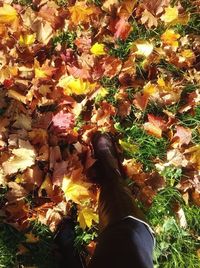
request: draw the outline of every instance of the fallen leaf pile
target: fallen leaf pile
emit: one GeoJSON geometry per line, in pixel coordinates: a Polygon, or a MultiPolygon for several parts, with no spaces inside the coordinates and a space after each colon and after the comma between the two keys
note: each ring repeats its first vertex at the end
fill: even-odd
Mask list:
{"type": "MultiPolygon", "coordinates": [[[[199,28],[195,29],[194,20],[199,21],[199,1],[189,10],[184,1],[155,0],[149,1],[124,0],[86,1],[49,1],[45,0],[19,1],[0,1],[0,179],[0,185],[8,190],[1,204],[1,215],[4,220],[19,230],[25,230],[34,219],[48,225],[54,232],[64,215],[69,215],[74,202],[77,207],[77,219],[83,229],[89,228],[98,222],[97,210],[98,186],[92,183],[87,173],[96,160],[92,157],[91,144],[91,137],[97,130],[110,132],[114,134],[118,140],[124,155],[123,165],[128,178],[133,182],[132,192],[146,207],[150,206],[159,189],[163,189],[167,183],[162,175],[163,170],[170,166],[183,169],[182,177],[176,186],[182,194],[188,194],[188,201],[200,206],[200,183],[199,179],[200,165],[200,94],[199,90],[200,80],[200,41],[199,28]],[[32,203],[26,201],[31,197],[32,203]],[[134,188],[140,189],[135,193],[134,188]]],[[[27,234],[27,239],[35,242],[38,238],[27,234]]]]}

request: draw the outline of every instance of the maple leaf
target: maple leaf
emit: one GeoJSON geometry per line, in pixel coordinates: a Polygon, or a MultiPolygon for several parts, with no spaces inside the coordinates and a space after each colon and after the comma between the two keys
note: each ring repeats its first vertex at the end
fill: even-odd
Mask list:
{"type": "Polygon", "coordinates": [[[71,75],[75,78],[85,79],[89,79],[90,77],[90,69],[82,68],[83,69],[78,68],[75,66],[67,66],[67,69],[70,75],[71,75]]]}
{"type": "Polygon", "coordinates": [[[111,12],[111,11],[114,6],[118,6],[119,4],[119,0],[107,0],[103,3],[102,8],[103,10],[107,12],[111,12]]]}
{"type": "Polygon", "coordinates": [[[69,113],[66,113],[61,110],[61,111],[54,115],[52,119],[52,126],[58,133],[67,131],[68,130],[72,128],[73,128],[74,124],[74,118],[73,114],[69,113]]]}
{"type": "Polygon", "coordinates": [[[14,120],[15,120],[14,124],[12,126],[16,128],[28,130],[30,131],[31,129],[31,121],[32,121],[30,116],[28,115],[23,114],[21,113],[22,114],[17,114],[14,120]]]}
{"type": "Polygon", "coordinates": [[[165,7],[169,5],[170,1],[171,0],[151,0],[153,1],[146,0],[142,0],[142,3],[148,11],[150,11],[152,14],[157,15],[158,15],[163,12],[164,8],[165,7]]]}
{"type": "Polygon", "coordinates": [[[142,14],[141,20],[142,24],[147,24],[148,28],[156,27],[158,26],[158,22],[156,17],[154,17],[152,13],[151,13],[146,9],[145,9],[142,14]]]}
{"type": "Polygon", "coordinates": [[[67,200],[71,200],[76,203],[78,204],[82,204],[84,201],[88,201],[91,197],[91,194],[89,190],[89,187],[91,187],[91,184],[83,181],[78,181],[74,182],[70,179],[64,176],[62,184],[62,189],[65,194],[65,196],[67,200]]]}
{"type": "Polygon", "coordinates": [[[161,40],[163,41],[164,45],[168,45],[171,46],[176,49],[177,47],[178,49],[179,44],[177,40],[181,37],[178,33],[174,33],[176,32],[172,29],[167,29],[161,36],[161,40]]]}
{"type": "Polygon", "coordinates": [[[161,16],[161,20],[165,22],[165,24],[171,23],[172,22],[177,19],[179,14],[178,9],[175,5],[174,7],[166,7],[165,9],[165,13],[161,16]]]}
{"type": "Polygon", "coordinates": [[[134,98],[133,103],[136,107],[137,108],[143,111],[145,110],[149,101],[149,96],[146,94],[138,94],[140,93],[136,94],[135,99],[134,98]]]}
{"type": "Polygon", "coordinates": [[[27,103],[27,99],[26,96],[23,95],[14,90],[8,90],[8,97],[12,98],[21,102],[25,104],[27,103]]]}
{"type": "Polygon", "coordinates": [[[169,162],[167,164],[168,166],[173,165],[176,167],[186,167],[188,165],[188,161],[184,155],[177,149],[172,149],[167,152],[167,159],[169,162]]]}
{"type": "Polygon", "coordinates": [[[136,6],[137,0],[127,0],[122,2],[120,7],[118,9],[118,13],[119,17],[123,17],[128,19],[131,15],[135,6],[136,6]]]}
{"type": "Polygon", "coordinates": [[[115,30],[116,30],[114,34],[114,36],[116,39],[119,38],[123,40],[125,40],[128,36],[131,30],[131,26],[126,18],[123,17],[119,19],[115,26],[115,30]]]}
{"type": "Polygon", "coordinates": [[[34,62],[35,79],[36,78],[40,79],[41,78],[45,79],[50,78],[55,72],[56,70],[57,69],[50,66],[48,66],[48,62],[45,62],[40,68],[40,65],[38,61],[36,59],[34,62]]]}
{"type": "Polygon", "coordinates": [[[17,183],[13,181],[9,181],[7,185],[9,188],[8,192],[7,192],[5,197],[8,201],[13,202],[11,201],[15,201],[26,196],[28,193],[22,186],[17,183]]]}
{"type": "Polygon", "coordinates": [[[37,41],[38,41],[46,45],[52,37],[53,35],[53,30],[50,23],[49,23],[45,21],[39,20],[41,19],[36,19],[32,25],[31,23],[31,26],[32,30],[36,33],[36,37],[37,41]]]}
{"type": "Polygon", "coordinates": [[[75,2],[77,3],[73,6],[68,8],[71,15],[71,20],[74,24],[78,24],[82,22],[88,22],[90,18],[90,16],[94,13],[95,9],[91,7],[89,7],[84,3],[86,2],[75,2]]]}
{"type": "Polygon", "coordinates": [[[194,146],[193,146],[186,150],[184,154],[189,155],[189,159],[190,163],[191,163],[196,166],[197,166],[197,169],[200,170],[200,145],[196,145],[194,146]]]}
{"type": "Polygon", "coordinates": [[[176,128],[176,132],[174,136],[173,135],[173,140],[177,140],[178,145],[181,146],[185,144],[189,144],[192,138],[192,133],[191,129],[183,127],[184,126],[177,126],[176,128]],[[177,139],[178,137],[178,141],[177,139]]]}
{"type": "Polygon", "coordinates": [[[81,79],[80,78],[76,79],[72,76],[63,76],[59,81],[58,86],[64,88],[64,90],[67,95],[71,95],[74,94],[79,95],[86,94],[93,90],[95,88],[96,84],[92,84],[87,81],[85,82],[81,79]]]}
{"type": "Polygon", "coordinates": [[[20,45],[22,45],[26,46],[31,45],[35,42],[36,36],[36,34],[28,34],[24,35],[20,35],[19,42],[20,45]]]}
{"type": "Polygon", "coordinates": [[[92,46],[90,50],[92,54],[96,55],[97,56],[105,55],[106,54],[105,51],[105,45],[97,42],[98,43],[96,43],[92,46]]]}
{"type": "Polygon", "coordinates": [[[98,217],[97,213],[94,212],[91,208],[85,207],[83,208],[81,208],[78,213],[78,217],[77,219],[79,223],[81,228],[84,229],[87,227],[90,228],[92,226],[93,222],[93,221],[97,223],[98,223],[98,217]]]}
{"type": "Polygon", "coordinates": [[[148,133],[157,137],[160,138],[162,137],[162,130],[166,128],[166,123],[161,117],[155,116],[151,114],[148,114],[148,121],[150,122],[146,122],[144,125],[144,128],[148,133]]]}
{"type": "Polygon", "coordinates": [[[136,46],[137,51],[134,53],[137,55],[147,57],[152,53],[154,48],[153,44],[148,42],[148,41],[143,40],[139,40],[135,42],[134,43],[135,47],[136,46]]]}
{"type": "Polygon", "coordinates": [[[25,235],[26,239],[26,243],[32,243],[30,244],[34,243],[37,243],[39,241],[39,237],[34,235],[31,231],[30,233],[26,233],[25,235]]]}
{"type": "Polygon", "coordinates": [[[26,168],[31,166],[34,165],[36,156],[34,149],[31,144],[27,141],[27,142],[19,140],[19,143],[21,148],[15,149],[12,150],[13,157],[12,155],[7,161],[2,164],[4,172],[4,173],[8,175],[16,173],[16,172],[25,170],[26,168]]]}
{"type": "Polygon", "coordinates": [[[0,7],[0,23],[10,23],[14,22],[17,18],[17,12],[12,6],[8,4],[4,4],[3,7],[0,7]]]}

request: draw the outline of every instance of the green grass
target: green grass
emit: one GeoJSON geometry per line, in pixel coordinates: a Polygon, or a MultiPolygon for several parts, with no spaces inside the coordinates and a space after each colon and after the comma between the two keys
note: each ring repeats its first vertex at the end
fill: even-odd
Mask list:
{"type": "MultiPolygon", "coordinates": [[[[181,195],[178,190],[169,186],[164,189],[160,191],[154,199],[153,203],[147,214],[147,218],[156,231],[156,246],[154,254],[154,259],[155,267],[160,268],[173,268],[194,268],[198,267],[198,259],[195,253],[199,246],[197,238],[199,234],[199,219],[198,221],[200,215],[199,208],[195,206],[190,206],[186,205],[181,195]],[[178,202],[184,210],[188,226],[187,230],[179,226],[176,220],[173,209],[173,203],[178,202]]],[[[170,172],[167,176],[169,176],[170,172]]],[[[179,177],[179,171],[178,174],[179,177]]]]}
{"type": "Polygon", "coordinates": [[[0,267],[3,268],[8,268],[16,267],[17,259],[17,258],[16,254],[18,250],[18,246],[20,243],[24,238],[22,234],[18,232],[12,227],[9,225],[1,223],[0,226],[0,253],[1,251],[0,260],[0,267]]]}
{"type": "MultiPolygon", "coordinates": [[[[116,104],[117,100],[116,101],[115,94],[118,92],[119,84],[120,86],[119,81],[117,77],[110,78],[105,76],[101,78],[100,82],[103,88],[104,87],[108,92],[107,96],[106,94],[106,101],[112,104],[116,104]]],[[[94,101],[97,103],[102,100],[105,99],[105,97],[102,98],[97,96],[96,100],[94,101]]]]}
{"type": "Polygon", "coordinates": [[[88,244],[98,236],[97,234],[97,230],[94,228],[92,228],[84,230],[78,225],[76,225],[75,228],[76,237],[74,243],[75,248],[80,252],[84,251],[84,246],[88,244]]]}
{"type": "Polygon", "coordinates": [[[136,149],[133,153],[133,150],[128,150],[128,148],[126,148],[125,153],[128,157],[133,157],[140,161],[143,165],[145,171],[149,171],[153,169],[154,169],[154,164],[153,162],[155,158],[159,158],[161,159],[165,157],[166,150],[167,146],[167,140],[164,138],[157,138],[153,136],[149,135],[141,128],[138,125],[134,124],[132,126],[125,128],[122,127],[119,122],[115,124],[115,128],[125,137],[122,139],[130,144],[134,144],[138,149],[136,149]]]}
{"type": "Polygon", "coordinates": [[[23,232],[19,232],[11,226],[7,224],[1,223],[0,226],[0,250],[1,254],[0,259],[0,268],[14,268],[18,266],[16,265],[32,266],[34,265],[39,268],[56,268],[57,266],[55,257],[52,253],[53,247],[53,233],[49,230],[47,226],[41,224],[36,222],[33,222],[29,229],[26,230],[26,232],[32,232],[36,236],[40,238],[37,243],[27,243],[23,232]],[[23,245],[29,251],[23,255],[17,254],[19,250],[19,245],[23,245]]]}
{"type": "Polygon", "coordinates": [[[25,6],[30,5],[32,4],[33,0],[14,0],[13,3],[18,4],[25,6]]]}
{"type": "Polygon", "coordinates": [[[179,181],[182,175],[182,168],[173,166],[167,166],[169,167],[165,167],[165,168],[161,173],[161,174],[165,179],[168,185],[172,187],[176,185],[179,181]]]}
{"type": "Polygon", "coordinates": [[[76,33],[71,31],[63,31],[65,32],[60,32],[58,35],[53,37],[52,40],[52,45],[54,49],[58,44],[65,45],[70,48],[75,49],[74,41],[76,37],[76,33]]]}

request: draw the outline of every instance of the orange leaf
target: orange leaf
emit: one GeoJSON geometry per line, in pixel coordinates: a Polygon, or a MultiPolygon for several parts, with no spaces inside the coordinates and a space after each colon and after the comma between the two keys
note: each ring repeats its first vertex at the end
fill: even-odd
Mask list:
{"type": "Polygon", "coordinates": [[[78,24],[82,22],[88,22],[89,20],[90,15],[92,15],[93,14],[95,10],[91,7],[89,7],[83,2],[76,2],[76,4],[71,7],[68,8],[70,13],[71,13],[71,20],[74,24],[78,24]]]}
{"type": "Polygon", "coordinates": [[[134,100],[133,99],[133,103],[136,107],[137,108],[143,111],[146,109],[149,99],[149,96],[145,94],[141,95],[143,94],[137,94],[134,100]]]}
{"type": "Polygon", "coordinates": [[[144,124],[144,129],[150,134],[159,138],[163,137],[162,136],[162,131],[159,127],[154,125],[154,124],[147,122],[144,124]]]}

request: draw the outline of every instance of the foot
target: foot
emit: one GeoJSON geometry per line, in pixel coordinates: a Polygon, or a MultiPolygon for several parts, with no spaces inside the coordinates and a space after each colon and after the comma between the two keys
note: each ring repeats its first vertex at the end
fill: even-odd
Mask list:
{"type": "Polygon", "coordinates": [[[68,267],[79,268],[83,268],[84,266],[81,258],[77,251],[75,250],[74,245],[75,235],[74,226],[74,222],[70,219],[63,219],[63,220],[59,227],[55,238],[55,242],[58,248],[59,256],[60,254],[59,261],[59,267],[62,268],[68,267]]]}
{"type": "Polygon", "coordinates": [[[111,136],[107,133],[102,133],[98,132],[94,134],[92,141],[93,148],[94,152],[94,156],[97,160],[96,167],[96,171],[98,174],[99,179],[98,179],[100,184],[104,182],[104,181],[117,180],[123,180],[123,175],[124,177],[122,166],[118,157],[116,147],[111,136]]]}

